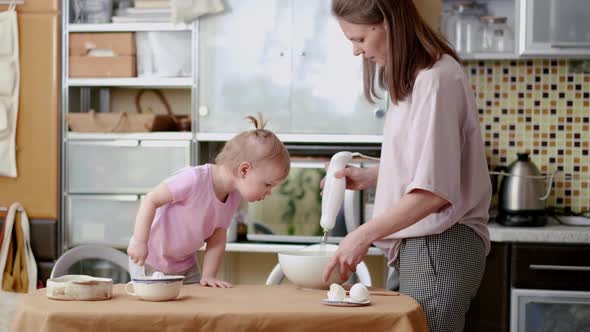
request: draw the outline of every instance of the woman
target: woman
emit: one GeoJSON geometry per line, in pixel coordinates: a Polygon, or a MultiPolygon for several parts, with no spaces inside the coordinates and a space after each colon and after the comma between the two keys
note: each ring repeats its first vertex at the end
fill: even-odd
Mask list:
{"type": "Polygon", "coordinates": [[[344,279],[364,257],[372,242],[384,251],[391,265],[399,270],[400,291],[415,298],[422,306],[431,331],[462,331],[469,306],[480,285],[490,244],[487,225],[491,186],[473,93],[455,52],[420,16],[411,0],[332,0],[332,10],[344,34],[352,43],[354,54],[363,56],[364,86],[365,97],[371,102],[375,97],[375,77],[380,86],[387,90],[392,101],[386,116],[380,164],[378,168],[347,168],[335,176],[346,177],[348,189],[360,190],[377,186],[373,218],[346,237],[324,272],[325,280],[336,269],[344,279]]]}

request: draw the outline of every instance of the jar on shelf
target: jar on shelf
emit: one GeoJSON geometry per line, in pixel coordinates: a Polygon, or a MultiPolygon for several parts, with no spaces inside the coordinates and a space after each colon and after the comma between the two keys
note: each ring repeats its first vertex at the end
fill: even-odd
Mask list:
{"type": "Polygon", "coordinates": [[[507,18],[500,16],[484,16],[480,18],[481,24],[481,45],[480,50],[483,52],[498,52],[502,53],[507,52],[513,52],[514,37],[512,29],[507,24],[507,18]]]}
{"type": "Polygon", "coordinates": [[[113,11],[113,0],[73,0],[74,19],[74,23],[90,23],[94,24],[99,23],[107,23],[111,22],[112,15],[113,11]]]}
{"type": "Polygon", "coordinates": [[[473,2],[465,2],[463,3],[458,3],[453,5],[454,13],[454,28],[453,37],[455,41],[455,49],[460,53],[472,53],[479,50],[480,38],[479,34],[481,25],[479,18],[487,13],[487,8],[484,4],[480,4],[473,2]]]}
{"type": "Polygon", "coordinates": [[[444,3],[443,8],[441,15],[440,30],[441,34],[445,37],[450,44],[455,45],[456,43],[455,32],[456,16],[455,11],[450,4],[444,3]]]}

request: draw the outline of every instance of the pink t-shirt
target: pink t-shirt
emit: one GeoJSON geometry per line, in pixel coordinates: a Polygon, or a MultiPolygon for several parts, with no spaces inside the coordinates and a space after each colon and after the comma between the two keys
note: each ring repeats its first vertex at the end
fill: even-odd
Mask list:
{"type": "Polygon", "coordinates": [[[465,224],[474,230],[482,239],[488,253],[490,246],[489,234],[487,226],[489,205],[491,196],[491,184],[474,96],[469,82],[460,65],[451,56],[445,55],[431,68],[418,72],[411,94],[407,98],[396,105],[392,104],[385,118],[384,135],[374,209],[374,216],[378,215],[398,201],[404,195],[415,189],[420,189],[432,192],[448,200],[451,205],[440,212],[434,213],[412,225],[374,243],[382,249],[388,257],[390,265],[396,262],[399,252],[400,239],[423,236],[441,233],[457,223],[465,224]]]}
{"type": "Polygon", "coordinates": [[[160,271],[168,274],[186,271],[194,265],[196,261],[195,255],[197,251],[213,233],[215,229],[220,228],[226,229],[229,225],[233,215],[239,206],[241,197],[237,191],[230,193],[225,202],[221,202],[216,196],[214,191],[211,174],[211,164],[183,168],[165,181],[173,197],[173,201],[157,209],[151,228],[148,244],[149,253],[146,262],[160,271]]]}

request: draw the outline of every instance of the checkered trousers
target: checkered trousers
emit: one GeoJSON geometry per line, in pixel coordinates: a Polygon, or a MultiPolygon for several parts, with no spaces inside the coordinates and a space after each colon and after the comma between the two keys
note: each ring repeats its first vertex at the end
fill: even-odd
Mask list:
{"type": "Polygon", "coordinates": [[[463,331],[466,314],[469,308],[471,300],[475,297],[481,282],[485,267],[485,247],[481,238],[468,226],[461,224],[456,224],[442,233],[423,237],[410,238],[403,240],[400,250],[399,272],[400,292],[413,297],[423,308],[431,332],[455,331],[463,331]]]}

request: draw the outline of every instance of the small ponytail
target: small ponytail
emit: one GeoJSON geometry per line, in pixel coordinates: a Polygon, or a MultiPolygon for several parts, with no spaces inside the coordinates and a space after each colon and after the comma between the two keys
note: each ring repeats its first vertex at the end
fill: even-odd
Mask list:
{"type": "Polygon", "coordinates": [[[222,149],[215,159],[216,164],[225,165],[235,173],[240,163],[246,161],[254,164],[259,162],[268,161],[278,162],[279,166],[283,168],[285,176],[288,175],[290,167],[290,158],[288,150],[273,132],[265,128],[267,124],[260,112],[255,115],[249,115],[244,118],[254,125],[255,129],[244,131],[235,136],[224,144],[222,149]]]}
{"type": "Polygon", "coordinates": [[[257,116],[249,115],[245,117],[245,118],[253,124],[255,128],[255,130],[264,130],[268,122],[267,120],[264,120],[262,115],[259,111],[256,115],[257,116]]]}

